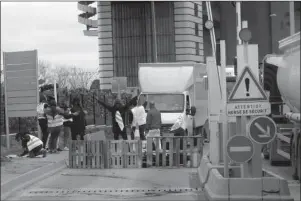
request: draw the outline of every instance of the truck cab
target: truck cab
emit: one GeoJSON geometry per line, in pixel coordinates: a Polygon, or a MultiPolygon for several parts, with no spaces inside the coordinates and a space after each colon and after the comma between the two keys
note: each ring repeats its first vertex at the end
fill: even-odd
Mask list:
{"type": "MultiPolygon", "coordinates": [[[[194,128],[202,127],[208,118],[208,114],[207,110],[208,106],[208,95],[206,89],[205,79],[201,79],[206,75],[206,67],[204,64],[188,63],[143,63],[139,65],[139,73],[138,73],[141,92],[138,99],[142,104],[146,101],[155,101],[155,107],[160,111],[162,120],[161,133],[169,133],[171,128],[180,116],[184,119],[182,126],[185,135],[193,135],[194,128]]],[[[146,106],[146,113],[149,109],[148,103],[146,106]]]]}
{"type": "MultiPolygon", "coordinates": [[[[148,102],[151,100],[155,102],[155,104],[156,108],[160,111],[161,115],[162,124],[161,131],[162,133],[166,133],[170,131],[170,129],[176,121],[178,117],[182,115],[184,118],[185,124],[185,129],[188,135],[188,129],[190,133],[191,131],[192,133],[192,120],[190,100],[190,96],[188,91],[185,91],[181,93],[141,93],[141,94],[139,98],[144,99],[148,102]]],[[[146,112],[149,110],[149,106],[147,103],[146,108],[146,112]]]]}

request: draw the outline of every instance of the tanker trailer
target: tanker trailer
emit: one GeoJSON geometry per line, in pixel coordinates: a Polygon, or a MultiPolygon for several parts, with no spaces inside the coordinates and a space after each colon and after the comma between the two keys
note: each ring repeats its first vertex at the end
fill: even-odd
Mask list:
{"type": "Polygon", "coordinates": [[[283,54],[281,55],[267,55],[264,60],[262,69],[264,89],[268,91],[270,95],[269,100],[271,104],[271,116],[277,124],[278,131],[276,140],[268,145],[269,151],[269,159],[271,164],[274,165],[280,162],[289,161],[294,170],[293,177],[295,179],[301,179],[300,166],[301,168],[301,152],[300,117],[300,32],[297,33],[280,41],[279,42],[279,48],[283,54]]]}

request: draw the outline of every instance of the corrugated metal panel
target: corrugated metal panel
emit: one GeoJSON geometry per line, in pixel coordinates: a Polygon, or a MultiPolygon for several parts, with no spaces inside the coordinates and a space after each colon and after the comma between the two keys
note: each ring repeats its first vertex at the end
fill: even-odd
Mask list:
{"type": "MultiPolygon", "coordinates": [[[[114,66],[114,76],[128,76],[128,86],[133,87],[138,85],[138,63],[152,62],[152,54],[151,19],[150,2],[112,2],[113,34],[113,44],[114,66]]],[[[163,62],[170,62],[175,61],[174,33],[173,10],[173,2],[156,2],[156,14],[157,29],[158,51],[158,61],[163,62]]]]}

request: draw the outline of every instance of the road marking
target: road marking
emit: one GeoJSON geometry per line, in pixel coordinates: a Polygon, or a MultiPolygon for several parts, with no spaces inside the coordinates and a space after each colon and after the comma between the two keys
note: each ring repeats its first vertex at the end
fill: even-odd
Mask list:
{"type": "Polygon", "coordinates": [[[270,128],[271,127],[267,126],[267,130],[264,130],[264,129],[260,124],[256,122],[254,125],[264,134],[262,135],[257,135],[261,138],[266,138],[271,136],[270,133],[270,128]]]}
{"type": "Polygon", "coordinates": [[[247,152],[251,151],[251,147],[249,146],[243,146],[241,147],[230,147],[230,152],[247,152]]]}

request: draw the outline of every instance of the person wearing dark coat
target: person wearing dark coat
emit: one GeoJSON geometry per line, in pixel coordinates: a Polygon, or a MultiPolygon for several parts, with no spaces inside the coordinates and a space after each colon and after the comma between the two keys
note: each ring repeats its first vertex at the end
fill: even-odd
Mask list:
{"type": "Polygon", "coordinates": [[[116,99],[113,106],[100,100],[98,100],[98,103],[110,111],[112,115],[112,131],[114,135],[114,140],[118,140],[119,139],[119,135],[121,135],[124,140],[127,140],[127,136],[125,126],[125,113],[130,107],[132,105],[136,102],[137,102],[137,96],[136,96],[128,103],[124,105],[123,106],[120,100],[121,99],[116,99]]]}
{"type": "Polygon", "coordinates": [[[86,123],[86,118],[85,120],[86,113],[83,109],[80,102],[80,99],[76,97],[76,98],[73,99],[72,104],[71,112],[73,115],[73,121],[71,124],[71,134],[72,140],[77,140],[77,136],[81,137],[80,138],[80,140],[84,140],[85,131],[86,123]]]}

